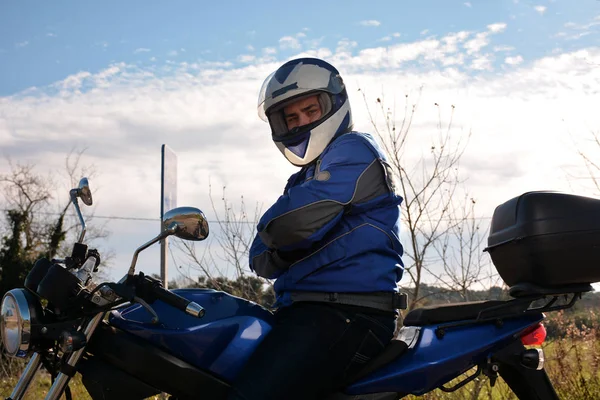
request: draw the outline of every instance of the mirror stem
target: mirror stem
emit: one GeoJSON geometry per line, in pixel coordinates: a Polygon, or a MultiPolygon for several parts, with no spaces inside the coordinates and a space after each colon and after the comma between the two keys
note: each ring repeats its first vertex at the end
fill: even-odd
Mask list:
{"type": "Polygon", "coordinates": [[[82,231],[79,238],[78,243],[82,243],[86,233],[86,224],[81,212],[78,202],[77,197],[77,189],[71,189],[70,194],[71,200],[74,205],[80,221],[82,227],[82,231]]]}
{"type": "Polygon", "coordinates": [[[127,275],[133,276],[135,272],[135,268],[137,261],[139,253],[152,245],[157,242],[175,233],[179,227],[177,223],[173,223],[156,237],[148,242],[139,247],[135,252],[127,275]]]}

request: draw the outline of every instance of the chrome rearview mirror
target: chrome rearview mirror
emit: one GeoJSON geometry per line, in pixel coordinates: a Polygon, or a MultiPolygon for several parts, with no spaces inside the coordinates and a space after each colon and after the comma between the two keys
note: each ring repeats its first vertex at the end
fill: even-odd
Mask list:
{"type": "Polygon", "coordinates": [[[158,236],[141,246],[135,251],[129,271],[127,275],[133,275],[135,271],[135,267],[139,253],[155,243],[171,235],[175,235],[179,238],[186,240],[200,241],[206,239],[209,233],[209,229],[208,222],[201,210],[194,207],[177,207],[164,214],[162,221],[163,230],[158,236]]]}
{"type": "Polygon", "coordinates": [[[85,177],[80,180],[78,188],[78,192],[77,194],[79,198],[81,198],[82,202],[88,206],[91,206],[93,203],[91,191],[89,185],[88,179],[85,177]]]}
{"type": "Polygon", "coordinates": [[[88,180],[85,176],[79,182],[78,187],[70,190],[70,198],[75,208],[81,224],[82,230],[78,242],[82,243],[85,236],[86,230],[86,225],[78,203],[78,198],[81,198],[82,202],[88,206],[92,206],[92,196],[88,180]]]}
{"type": "Polygon", "coordinates": [[[163,229],[168,230],[175,226],[174,234],[179,238],[186,240],[200,241],[206,239],[209,233],[209,228],[208,223],[204,215],[199,209],[192,207],[179,207],[166,212],[163,217],[163,229]]]}

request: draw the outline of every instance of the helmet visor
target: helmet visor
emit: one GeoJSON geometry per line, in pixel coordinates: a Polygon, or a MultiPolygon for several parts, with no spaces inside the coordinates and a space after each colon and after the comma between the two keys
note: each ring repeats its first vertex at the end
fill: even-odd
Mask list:
{"type": "MultiPolygon", "coordinates": [[[[323,120],[327,119],[333,110],[332,97],[329,93],[322,91],[314,91],[306,94],[299,95],[291,98],[289,100],[276,105],[269,110],[268,119],[271,127],[273,139],[277,141],[282,140],[290,140],[297,136],[301,136],[304,131],[310,130],[319,125],[323,120]],[[320,113],[319,118],[305,125],[296,126],[291,129],[288,127],[287,116],[285,112],[287,106],[297,102],[301,102],[309,97],[316,97],[320,113]]],[[[314,102],[304,103],[310,108],[310,104],[314,104],[314,102]]],[[[301,113],[304,111],[298,110],[296,111],[301,113]]]]}
{"type": "Polygon", "coordinates": [[[287,103],[290,99],[316,92],[326,92],[330,94],[340,94],[344,89],[344,84],[339,74],[328,71],[323,68],[316,65],[304,65],[304,69],[301,76],[297,76],[298,79],[294,80],[286,79],[283,83],[277,78],[281,76],[290,76],[293,71],[299,65],[289,65],[291,66],[281,68],[268,76],[265,80],[259,93],[258,104],[258,115],[265,122],[269,120],[268,114],[275,109],[280,109],[283,103],[287,103]],[[289,68],[289,71],[284,71],[285,68],[289,68]]]}

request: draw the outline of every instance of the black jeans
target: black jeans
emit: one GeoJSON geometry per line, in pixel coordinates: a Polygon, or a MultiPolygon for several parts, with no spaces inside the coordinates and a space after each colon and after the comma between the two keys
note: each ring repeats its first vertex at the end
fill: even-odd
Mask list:
{"type": "Polygon", "coordinates": [[[318,303],[295,303],[277,312],[274,326],[244,367],[235,382],[228,400],[313,399],[320,399],[341,389],[345,381],[364,366],[366,362],[378,354],[392,338],[395,327],[395,317],[391,314],[365,313],[363,309],[318,303]]]}

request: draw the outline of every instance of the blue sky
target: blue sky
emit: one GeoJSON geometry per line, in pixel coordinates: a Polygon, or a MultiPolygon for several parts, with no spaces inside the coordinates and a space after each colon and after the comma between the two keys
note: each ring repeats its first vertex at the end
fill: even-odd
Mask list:
{"type": "Polygon", "coordinates": [[[478,31],[490,24],[501,22],[509,23],[500,40],[502,45],[515,47],[528,58],[540,57],[559,47],[565,49],[600,43],[598,24],[591,28],[590,34],[577,40],[571,38],[582,31],[564,26],[569,23],[581,26],[595,22],[591,19],[600,12],[600,1],[580,0],[575,8],[570,1],[543,1],[485,0],[481,1],[429,0],[415,2],[395,1],[305,1],[296,5],[270,1],[255,2],[241,1],[184,1],[166,2],[133,0],[125,2],[108,1],[98,2],[64,1],[60,2],[2,1],[0,5],[0,95],[9,95],[32,86],[45,86],[80,71],[98,72],[113,63],[124,62],[139,65],[161,65],[167,62],[228,61],[235,62],[242,54],[258,54],[266,47],[278,48],[278,58],[293,55],[295,48],[280,49],[279,39],[303,32],[302,42],[319,41],[319,46],[334,47],[342,38],[357,42],[356,50],[385,44],[414,41],[423,36],[441,35],[454,31],[478,31]]]}
{"type": "MultiPolygon", "coordinates": [[[[403,162],[413,168],[429,150],[441,125],[449,123],[451,109],[453,139],[469,143],[461,160],[460,173],[469,196],[477,199],[478,215],[488,219],[497,204],[528,190],[553,189],[598,196],[585,182],[586,172],[578,152],[583,149],[594,159],[600,156],[600,149],[590,145],[590,134],[600,129],[600,0],[538,0],[310,1],[299,2],[199,1],[65,1],[57,2],[0,0],[0,175],[10,170],[9,160],[35,164],[40,171],[64,171],[64,156],[72,149],[85,149],[83,164],[93,164],[97,172],[91,179],[97,215],[140,218],[135,220],[103,219],[112,234],[101,246],[115,252],[111,275],[118,279],[127,268],[133,249],[147,241],[158,226],[160,185],[160,146],[167,143],[178,156],[178,204],[198,206],[214,219],[208,188],[217,197],[223,185],[233,206],[239,206],[243,194],[248,210],[265,209],[278,197],[290,173],[295,171],[272,144],[268,128],[256,115],[257,94],[264,78],[289,58],[311,55],[329,60],[340,70],[349,90],[356,130],[373,132],[366,107],[381,95],[400,117],[405,105],[418,104],[403,162]]],[[[145,251],[140,258],[146,272],[158,272],[158,246],[145,251]]],[[[64,204],[65,187],[56,190],[56,204],[64,204]]],[[[211,238],[217,240],[219,230],[213,223],[211,238]]],[[[373,122],[380,128],[381,115],[373,122]]]]}

